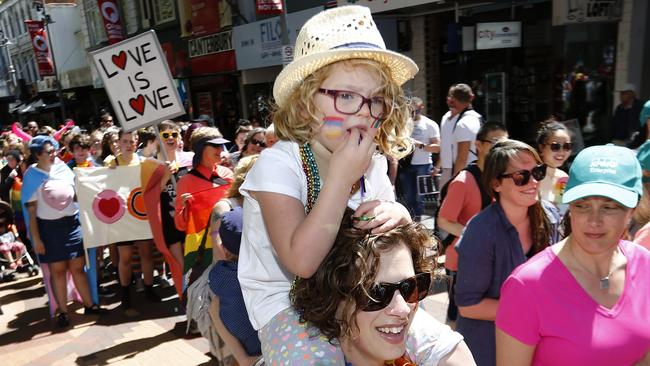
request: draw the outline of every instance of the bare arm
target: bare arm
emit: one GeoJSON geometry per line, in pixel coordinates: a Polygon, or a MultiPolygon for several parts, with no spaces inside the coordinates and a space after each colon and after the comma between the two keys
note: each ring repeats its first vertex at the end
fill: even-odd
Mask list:
{"type": "Polygon", "coordinates": [[[226,256],[219,233],[219,231],[222,220],[221,220],[224,213],[228,212],[231,208],[228,202],[221,199],[214,207],[212,212],[210,224],[210,234],[212,239],[213,253],[213,262],[220,260],[224,260],[226,256]]]}
{"type": "Polygon", "coordinates": [[[440,216],[439,215],[437,219],[438,221],[438,226],[444,230],[445,231],[457,237],[460,237],[465,226],[457,222],[453,222],[446,219],[440,216]]]}
{"type": "Polygon", "coordinates": [[[457,155],[454,164],[453,177],[461,170],[466,167],[471,143],[470,141],[461,141],[463,142],[458,142],[457,147],[457,155]]]}
{"type": "Polygon", "coordinates": [[[453,350],[453,351],[449,353],[439,361],[438,366],[475,366],[476,364],[470,351],[468,347],[464,341],[459,342],[453,350]]]}
{"type": "Polygon", "coordinates": [[[238,364],[244,366],[249,366],[254,364],[259,357],[250,357],[246,352],[240,341],[230,333],[221,320],[219,314],[219,299],[217,296],[213,296],[209,310],[210,317],[217,332],[233,355],[237,361],[238,364]]]}
{"type": "Polygon", "coordinates": [[[395,185],[398,169],[398,160],[395,160],[397,159],[391,157],[387,157],[388,165],[388,176],[392,186],[394,187],[395,185]]]}
{"type": "Polygon", "coordinates": [[[496,330],[496,350],[497,366],[529,366],[531,365],[536,347],[525,344],[512,337],[498,328],[496,330]]]}
{"type": "Polygon", "coordinates": [[[495,320],[499,302],[500,301],[496,299],[485,298],[477,304],[469,306],[459,306],[459,312],[463,317],[472,319],[493,321],[495,320]]]}
{"type": "Polygon", "coordinates": [[[44,245],[40,236],[40,232],[38,226],[36,213],[37,205],[37,201],[26,203],[26,207],[29,215],[30,232],[31,236],[31,240],[34,245],[34,249],[38,254],[45,255],[45,249],[44,245]]]}

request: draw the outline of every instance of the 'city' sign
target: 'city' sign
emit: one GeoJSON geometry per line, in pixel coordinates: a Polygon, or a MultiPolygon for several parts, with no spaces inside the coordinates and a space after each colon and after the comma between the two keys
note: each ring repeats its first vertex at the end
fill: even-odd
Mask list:
{"type": "Polygon", "coordinates": [[[487,49],[504,48],[521,47],[521,22],[495,22],[491,23],[476,23],[476,50],[487,49]]]}
{"type": "Polygon", "coordinates": [[[179,97],[160,45],[154,31],[152,30],[118,43],[90,53],[102,79],[111,102],[121,126],[128,131],[156,124],[164,120],[173,118],[186,113],[179,97]]]}

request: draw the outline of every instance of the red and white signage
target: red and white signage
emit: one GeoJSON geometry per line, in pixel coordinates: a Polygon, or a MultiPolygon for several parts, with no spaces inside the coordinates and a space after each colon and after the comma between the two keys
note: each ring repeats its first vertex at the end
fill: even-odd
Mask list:
{"type": "Polygon", "coordinates": [[[279,14],[283,14],[283,4],[282,0],[256,0],[256,12],[258,15],[279,14]]]}
{"type": "Polygon", "coordinates": [[[115,0],[97,0],[99,9],[102,16],[109,44],[116,44],[124,39],[119,11],[115,0]]]}
{"type": "Polygon", "coordinates": [[[44,22],[35,20],[25,20],[25,23],[31,36],[32,44],[35,54],[38,66],[40,77],[54,75],[54,69],[52,59],[48,45],[47,35],[44,28],[44,22]]]}

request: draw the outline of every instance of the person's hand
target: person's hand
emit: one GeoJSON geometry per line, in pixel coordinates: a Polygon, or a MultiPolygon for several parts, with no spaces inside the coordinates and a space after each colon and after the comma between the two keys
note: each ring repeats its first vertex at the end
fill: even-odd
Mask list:
{"type": "Polygon", "coordinates": [[[353,215],[354,227],[364,230],[370,230],[374,234],[388,231],[400,225],[405,224],[411,221],[410,215],[408,211],[405,207],[398,203],[390,201],[376,200],[361,203],[353,215]]]}
{"type": "Polygon", "coordinates": [[[638,362],[633,365],[636,366],[650,366],[650,349],[645,355],[643,359],[639,360],[638,362]]]}
{"type": "Polygon", "coordinates": [[[40,239],[35,239],[33,240],[34,248],[35,252],[40,255],[45,255],[46,251],[45,247],[43,243],[40,239]]]}
{"type": "Polygon", "coordinates": [[[348,186],[352,186],[367,170],[370,164],[371,158],[376,150],[377,144],[373,141],[378,129],[370,127],[366,130],[361,130],[357,128],[353,128],[348,132],[340,146],[334,151],[330,160],[329,170],[327,176],[327,181],[342,181],[348,186]]]}
{"type": "Polygon", "coordinates": [[[18,174],[17,170],[15,169],[11,171],[8,176],[10,178],[15,178],[18,174]]]}
{"type": "Polygon", "coordinates": [[[184,193],[179,197],[181,197],[182,203],[185,207],[188,203],[191,203],[193,199],[193,197],[191,193],[184,193]]]}

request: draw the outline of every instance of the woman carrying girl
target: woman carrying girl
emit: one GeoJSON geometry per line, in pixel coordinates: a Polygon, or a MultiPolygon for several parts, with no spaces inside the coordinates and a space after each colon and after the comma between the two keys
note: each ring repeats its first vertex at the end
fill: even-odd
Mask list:
{"type": "MultiPolygon", "coordinates": [[[[405,126],[408,113],[401,86],[417,72],[417,66],[409,58],[387,50],[368,9],[360,6],[346,6],[319,13],[304,24],[297,39],[296,59],[279,74],[274,86],[274,97],[277,104],[273,122],[280,141],[272,148],[263,151],[240,189],[244,197],[244,227],[239,259],[238,275],[251,323],[259,333],[265,362],[272,364],[344,364],[343,352],[321,339],[297,339],[298,316],[291,308],[289,294],[294,277],[309,278],[314,274],[332,247],[347,206],[353,209],[357,228],[377,233],[386,231],[410,221],[408,211],[394,200],[394,195],[387,173],[386,158],[376,153],[377,148],[385,154],[399,158],[411,149],[405,126]],[[300,357],[279,352],[283,344],[300,348],[300,357]]],[[[427,321],[422,321],[417,326],[427,328],[427,321]]]]}

